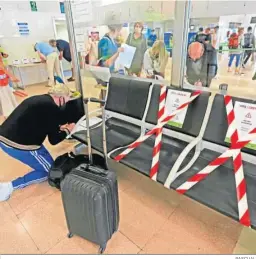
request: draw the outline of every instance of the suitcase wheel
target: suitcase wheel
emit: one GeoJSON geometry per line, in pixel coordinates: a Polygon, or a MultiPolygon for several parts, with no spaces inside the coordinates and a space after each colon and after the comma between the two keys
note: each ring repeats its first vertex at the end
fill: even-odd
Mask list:
{"type": "Polygon", "coordinates": [[[103,254],[106,248],[106,244],[102,246],[100,246],[99,251],[98,253],[101,254],[103,254]]]}
{"type": "Polygon", "coordinates": [[[73,236],[73,234],[72,233],[68,233],[67,237],[70,238],[74,237],[73,236]]]}

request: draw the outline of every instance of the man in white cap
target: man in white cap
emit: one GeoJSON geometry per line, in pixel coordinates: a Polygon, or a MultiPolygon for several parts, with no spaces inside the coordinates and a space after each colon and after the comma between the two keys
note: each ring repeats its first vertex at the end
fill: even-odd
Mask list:
{"type": "Polygon", "coordinates": [[[22,162],[32,168],[32,171],[21,177],[9,182],[0,183],[0,201],[4,201],[10,198],[13,191],[25,187],[29,185],[47,180],[49,170],[53,162],[52,157],[43,144],[43,143],[47,136],[49,141],[53,146],[63,141],[72,130],[75,125],[69,117],[67,110],[68,102],[73,99],[67,86],[60,85],[56,85],[48,94],[33,96],[25,100],[17,107],[0,127],[0,149],[12,157],[22,162]]]}

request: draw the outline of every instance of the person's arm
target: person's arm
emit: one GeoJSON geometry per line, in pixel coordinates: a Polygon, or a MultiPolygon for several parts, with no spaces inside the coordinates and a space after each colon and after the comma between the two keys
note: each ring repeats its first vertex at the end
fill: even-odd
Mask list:
{"type": "Polygon", "coordinates": [[[69,135],[73,128],[74,128],[75,124],[71,123],[73,124],[68,124],[60,126],[57,125],[54,127],[52,129],[48,134],[48,139],[51,145],[56,145],[61,142],[69,135]]]}
{"type": "Polygon", "coordinates": [[[142,51],[143,49],[143,53],[144,55],[147,49],[147,41],[145,37],[143,39],[143,46],[142,51]]]}
{"type": "Polygon", "coordinates": [[[42,62],[43,60],[43,62],[46,61],[46,56],[42,54],[38,49],[37,51],[38,55],[42,62]]]}
{"type": "Polygon", "coordinates": [[[153,65],[150,55],[148,51],[146,51],[144,55],[143,66],[144,70],[145,70],[147,75],[151,76],[153,75],[153,71],[154,71],[153,65]]]}
{"type": "Polygon", "coordinates": [[[123,48],[118,48],[118,50],[114,55],[110,56],[109,55],[108,53],[109,49],[108,39],[102,39],[100,43],[99,44],[99,57],[101,61],[102,61],[104,66],[109,67],[111,67],[114,63],[118,57],[120,52],[123,52],[123,48]]]}
{"type": "Polygon", "coordinates": [[[63,50],[60,50],[59,53],[59,60],[62,60],[63,58],[63,50]]]}
{"type": "Polygon", "coordinates": [[[127,38],[126,43],[128,45],[130,45],[131,37],[131,33],[130,33],[127,38]]]}
{"type": "Polygon", "coordinates": [[[215,49],[216,48],[217,40],[217,35],[215,34],[213,35],[212,36],[212,45],[215,49]]]}
{"type": "Polygon", "coordinates": [[[42,53],[41,53],[40,49],[36,43],[35,49],[38,55],[42,62],[43,60],[43,62],[46,61],[46,56],[42,53]]]}

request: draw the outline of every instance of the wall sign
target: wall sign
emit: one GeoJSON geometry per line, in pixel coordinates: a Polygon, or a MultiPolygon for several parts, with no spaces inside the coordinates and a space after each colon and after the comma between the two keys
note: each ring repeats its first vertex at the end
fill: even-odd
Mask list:
{"type": "Polygon", "coordinates": [[[31,11],[36,12],[38,11],[36,1],[30,1],[30,3],[31,11]]]}
{"type": "Polygon", "coordinates": [[[28,23],[26,22],[17,22],[18,29],[20,36],[28,36],[29,34],[29,30],[28,23]]]}
{"type": "MultiPolygon", "coordinates": [[[[248,135],[248,134],[252,129],[256,127],[256,104],[251,104],[243,102],[236,102],[234,108],[237,130],[238,128],[238,135],[239,139],[244,136],[248,135]]],[[[232,130],[233,129],[229,128],[226,135],[225,142],[231,143],[230,142],[230,141],[232,130]]],[[[256,150],[256,141],[252,141],[245,147],[256,150]]]]}
{"type": "MultiPolygon", "coordinates": [[[[189,92],[184,92],[176,90],[168,90],[166,104],[166,112],[165,110],[166,115],[168,115],[175,111],[179,106],[188,101],[191,95],[191,93],[189,92]]],[[[172,120],[168,122],[168,124],[175,127],[182,128],[186,115],[187,111],[187,108],[185,108],[185,109],[177,114],[172,120]]]]}
{"type": "Polygon", "coordinates": [[[60,9],[61,13],[65,14],[63,13],[65,13],[65,9],[64,2],[60,2],[59,5],[60,3],[60,9]]]}

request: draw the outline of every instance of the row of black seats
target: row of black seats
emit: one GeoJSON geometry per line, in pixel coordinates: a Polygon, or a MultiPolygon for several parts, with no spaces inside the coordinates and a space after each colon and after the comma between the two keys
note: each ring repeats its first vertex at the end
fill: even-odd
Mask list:
{"type": "MultiPolygon", "coordinates": [[[[148,129],[157,124],[157,119],[160,90],[160,85],[145,81],[126,78],[112,77],[110,81],[107,100],[105,107],[108,115],[106,122],[107,148],[111,158],[113,158],[122,152],[126,146],[136,140],[143,132],[144,123],[148,129]]],[[[188,144],[188,141],[195,139],[199,134],[204,120],[210,96],[210,92],[202,92],[188,107],[184,123],[182,128],[177,128],[167,124],[165,127],[160,155],[160,166],[157,178],[158,182],[165,184],[167,178],[177,159],[188,144]]],[[[217,168],[205,179],[184,194],[220,212],[237,220],[239,220],[235,180],[232,161],[231,158],[228,162],[217,168]]],[[[208,143],[207,147],[211,145],[216,148],[208,148],[204,147],[200,154],[191,167],[173,181],[170,186],[166,187],[175,189],[201,170],[222,153],[219,149],[224,149],[230,145],[224,142],[228,127],[226,116],[226,110],[223,95],[217,94],[214,98],[208,122],[203,137],[203,143],[208,143]]],[[[120,162],[148,176],[150,171],[152,160],[152,153],[155,141],[155,135],[153,135],[135,149],[123,159],[120,162]]],[[[255,164],[244,161],[244,170],[247,187],[247,193],[248,203],[252,226],[256,228],[256,175],[255,164]]],[[[102,132],[100,127],[91,130],[92,145],[95,150],[102,152],[102,132]]],[[[73,135],[74,138],[85,144],[86,144],[86,132],[82,131],[73,135]]],[[[180,168],[184,168],[194,156],[195,147],[186,156],[180,168]]],[[[242,151],[253,158],[256,156],[256,151],[245,148],[242,151]]],[[[234,97],[232,102],[241,101],[251,103],[254,101],[234,97]]],[[[168,89],[172,89],[191,92],[192,91],[168,87],[168,89]]]]}

